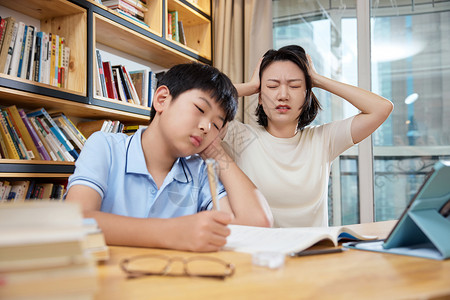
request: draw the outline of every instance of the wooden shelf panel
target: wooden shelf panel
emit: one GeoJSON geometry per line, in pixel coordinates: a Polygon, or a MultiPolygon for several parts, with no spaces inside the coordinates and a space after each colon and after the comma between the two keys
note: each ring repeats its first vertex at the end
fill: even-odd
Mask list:
{"type": "MultiPolygon", "coordinates": [[[[181,46],[209,60],[211,60],[212,56],[211,54],[212,50],[211,43],[212,43],[211,34],[211,17],[207,18],[202,14],[181,2],[182,1],[174,0],[168,2],[168,11],[178,11],[178,20],[182,21],[185,33],[186,41],[186,45],[181,46]]],[[[171,40],[175,44],[181,45],[181,44],[171,40]]],[[[166,25],[167,23],[167,16],[166,18],[166,25]]]]}
{"type": "Polygon", "coordinates": [[[161,66],[168,68],[176,64],[189,62],[195,60],[194,58],[189,56],[146,36],[136,32],[122,25],[116,23],[98,14],[94,14],[95,28],[94,27],[95,35],[95,41],[110,47],[161,66]]]}
{"type": "Polygon", "coordinates": [[[85,12],[85,9],[79,6],[68,1],[62,0],[1,0],[0,5],[27,15],[38,20],[42,20],[76,14],[85,12]]]}
{"type": "Polygon", "coordinates": [[[30,92],[20,91],[4,87],[0,87],[0,98],[2,105],[15,105],[22,108],[30,110],[37,109],[44,106],[49,113],[63,111],[65,115],[89,119],[114,119],[126,123],[136,123],[147,124],[150,116],[127,112],[125,105],[118,103],[116,104],[125,110],[120,110],[89,104],[75,102],[47,96],[39,95],[30,92]]]}

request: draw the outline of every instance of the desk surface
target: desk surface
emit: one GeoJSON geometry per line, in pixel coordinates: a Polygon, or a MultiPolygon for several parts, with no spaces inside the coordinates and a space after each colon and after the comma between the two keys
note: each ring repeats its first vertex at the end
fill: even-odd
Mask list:
{"type": "MultiPolygon", "coordinates": [[[[450,261],[436,261],[427,259],[355,250],[351,249],[340,253],[292,258],[287,258],[283,268],[275,270],[252,265],[250,254],[223,251],[204,255],[218,257],[234,264],[236,268],[235,275],[222,281],[214,279],[202,278],[152,276],[133,279],[127,279],[118,264],[121,259],[140,254],[155,253],[188,257],[199,254],[195,253],[167,250],[124,247],[110,247],[111,257],[107,263],[99,266],[99,290],[95,298],[108,300],[117,299],[210,299],[214,300],[223,299],[450,299],[450,261]]],[[[385,237],[396,222],[389,221],[369,224],[361,224],[349,226],[363,234],[385,237]]]]}

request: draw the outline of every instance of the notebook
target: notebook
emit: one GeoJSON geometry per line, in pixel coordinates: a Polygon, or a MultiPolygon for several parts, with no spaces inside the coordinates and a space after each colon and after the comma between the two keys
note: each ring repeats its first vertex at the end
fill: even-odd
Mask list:
{"type": "Polygon", "coordinates": [[[441,160],[435,164],[420,188],[402,214],[396,225],[385,240],[377,241],[352,242],[343,244],[344,247],[356,249],[406,255],[441,260],[450,258],[450,161],[445,161],[441,160]]]}

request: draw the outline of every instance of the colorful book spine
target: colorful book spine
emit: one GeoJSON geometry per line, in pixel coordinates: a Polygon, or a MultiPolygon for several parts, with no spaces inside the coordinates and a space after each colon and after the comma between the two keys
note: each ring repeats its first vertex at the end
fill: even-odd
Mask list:
{"type": "Polygon", "coordinates": [[[74,159],[78,159],[79,155],[75,150],[73,146],[68,140],[65,136],[51,117],[44,108],[42,108],[38,110],[27,114],[27,117],[38,116],[42,116],[50,125],[50,129],[62,144],[65,148],[71,155],[74,159]]]}
{"type": "Polygon", "coordinates": [[[32,139],[42,160],[52,160],[52,159],[49,154],[45,148],[43,143],[34,128],[31,124],[25,113],[23,109],[19,109],[18,112],[22,120],[32,139]]]}
{"type": "Polygon", "coordinates": [[[23,119],[19,113],[18,109],[14,104],[13,106],[7,107],[6,110],[10,117],[18,134],[25,144],[26,148],[33,153],[29,156],[33,159],[37,159],[40,157],[39,152],[30,134],[28,129],[23,121],[23,119]]]}
{"type": "Polygon", "coordinates": [[[5,143],[9,158],[12,159],[20,159],[20,157],[15,146],[6,124],[6,122],[3,116],[4,115],[0,113],[0,132],[5,143]]]}

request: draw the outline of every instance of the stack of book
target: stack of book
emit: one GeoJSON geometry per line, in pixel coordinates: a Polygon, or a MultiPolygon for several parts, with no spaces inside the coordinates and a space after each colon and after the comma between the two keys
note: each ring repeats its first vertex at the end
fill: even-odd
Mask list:
{"type": "Polygon", "coordinates": [[[28,159],[62,161],[73,161],[77,159],[86,139],[69,118],[62,113],[55,113],[50,116],[44,108],[26,113],[23,109],[18,108],[14,105],[0,110],[0,154],[1,158],[16,159],[28,159]]]}
{"type": "Polygon", "coordinates": [[[112,65],[110,61],[104,61],[98,48],[96,51],[96,62],[94,87],[96,95],[107,98],[148,107],[151,107],[151,102],[156,86],[155,74],[149,70],[142,70],[128,71],[127,67],[123,65],[112,65]]]}
{"type": "Polygon", "coordinates": [[[83,219],[79,206],[72,203],[58,202],[43,202],[39,201],[19,204],[9,203],[0,204],[0,299],[92,299],[97,288],[97,279],[95,259],[87,248],[86,230],[83,225],[83,219]]]}
{"type": "Polygon", "coordinates": [[[16,20],[12,17],[8,17],[0,19],[0,72],[16,77],[35,81],[67,89],[68,81],[70,54],[70,50],[64,37],[52,33],[38,32],[35,27],[16,20]]]}
{"type": "Polygon", "coordinates": [[[149,26],[145,22],[145,14],[148,10],[147,4],[147,0],[102,0],[102,4],[109,8],[114,10],[121,14],[126,16],[146,26],[149,26]]]}

